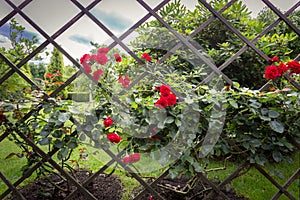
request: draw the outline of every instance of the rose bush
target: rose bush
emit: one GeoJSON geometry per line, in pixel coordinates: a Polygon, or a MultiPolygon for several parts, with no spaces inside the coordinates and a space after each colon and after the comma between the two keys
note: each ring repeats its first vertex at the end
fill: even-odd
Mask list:
{"type": "MultiPolygon", "coordinates": [[[[141,79],[139,84],[131,84],[131,79],[139,75],[139,65],[133,60],[127,56],[120,55],[106,48],[99,48],[95,53],[85,54],[80,60],[83,72],[95,83],[101,87],[95,87],[94,91],[96,107],[86,112],[79,111],[70,101],[59,101],[50,98],[45,102],[36,95],[36,103],[31,104],[34,112],[31,118],[19,122],[14,126],[10,126],[7,119],[14,119],[21,112],[15,104],[1,103],[1,126],[4,131],[11,131],[14,140],[20,142],[14,133],[22,132],[38,144],[49,146],[49,150],[58,149],[58,158],[66,165],[72,151],[78,147],[81,142],[91,141],[94,147],[108,148],[115,146],[127,152],[122,157],[124,164],[136,163],[145,155],[149,156],[163,166],[171,165],[170,158],[177,161],[170,171],[172,177],[183,174],[188,177],[198,172],[203,172],[202,159],[198,154],[206,147],[201,145],[210,127],[210,122],[217,123],[224,123],[224,128],[222,132],[222,139],[218,140],[215,146],[209,155],[214,157],[244,154],[246,160],[263,165],[269,162],[292,162],[290,155],[295,150],[295,142],[300,143],[299,110],[300,112],[299,92],[289,85],[288,81],[283,82],[286,87],[264,92],[242,88],[236,83],[232,86],[225,86],[219,91],[213,87],[204,85],[198,87],[193,94],[186,92],[197,71],[192,71],[190,75],[172,73],[164,77],[169,84],[164,83],[157,79],[152,80],[153,76],[141,79]],[[226,116],[223,122],[216,112],[212,117],[213,106],[226,111],[226,116]]],[[[272,78],[278,79],[278,74],[290,73],[297,80],[298,61],[289,61],[283,66],[279,59],[272,58],[275,73],[270,73],[272,78]]],[[[28,165],[23,169],[27,169],[42,158],[23,142],[22,148],[28,158],[28,165]]],[[[164,63],[153,62],[149,54],[139,53],[140,57],[146,61],[146,67],[154,66],[159,67],[164,63]]],[[[154,72],[154,76],[162,76],[159,72],[154,72]]],[[[266,77],[270,70],[266,70],[266,77]]],[[[220,81],[217,77],[216,81],[220,81]]]]}

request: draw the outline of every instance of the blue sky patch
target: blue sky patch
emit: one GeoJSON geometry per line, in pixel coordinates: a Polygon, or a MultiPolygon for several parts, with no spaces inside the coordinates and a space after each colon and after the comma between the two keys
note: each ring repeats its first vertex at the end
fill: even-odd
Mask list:
{"type": "Polygon", "coordinates": [[[132,22],[131,20],[126,18],[118,13],[114,12],[106,12],[102,10],[98,9],[94,9],[91,13],[98,19],[103,23],[109,28],[116,31],[121,32],[125,30],[130,27],[131,24],[132,26],[132,22]]]}

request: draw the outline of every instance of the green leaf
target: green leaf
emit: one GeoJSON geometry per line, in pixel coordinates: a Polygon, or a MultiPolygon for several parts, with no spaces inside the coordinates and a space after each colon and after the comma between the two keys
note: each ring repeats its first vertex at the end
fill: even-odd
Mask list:
{"type": "Polygon", "coordinates": [[[135,109],[138,108],[138,104],[136,102],[132,102],[131,105],[131,107],[135,109]]]}
{"type": "Polygon", "coordinates": [[[157,125],[157,128],[162,129],[164,128],[164,123],[163,122],[159,122],[157,125]]]}
{"type": "Polygon", "coordinates": [[[280,116],[280,115],[277,111],[273,110],[269,110],[268,115],[270,118],[276,118],[280,116]]]}
{"type": "Polygon", "coordinates": [[[252,103],[250,105],[251,107],[259,109],[257,108],[259,108],[263,105],[262,104],[256,101],[252,101],[252,103]]]}
{"type": "Polygon", "coordinates": [[[69,114],[71,113],[60,113],[58,117],[58,119],[59,121],[64,123],[65,122],[69,119],[71,115],[69,114]]]}
{"type": "Polygon", "coordinates": [[[260,119],[262,119],[264,121],[271,121],[271,118],[266,116],[260,115],[259,114],[260,119]]]}
{"type": "Polygon", "coordinates": [[[38,142],[40,145],[48,145],[51,141],[51,139],[49,138],[40,138],[38,142]]]}
{"type": "Polygon", "coordinates": [[[185,103],[190,104],[192,104],[194,102],[193,99],[192,99],[188,96],[184,99],[185,103]]]}
{"type": "Polygon", "coordinates": [[[229,100],[230,105],[235,108],[238,109],[238,105],[236,101],[234,100],[229,100]]]}
{"type": "Polygon", "coordinates": [[[279,133],[283,133],[284,131],[284,127],[281,122],[279,122],[275,120],[274,120],[270,122],[270,125],[271,129],[279,133]]]}
{"type": "Polygon", "coordinates": [[[73,149],[74,149],[78,146],[76,142],[73,141],[73,142],[68,143],[67,147],[68,145],[68,148],[73,149]]]}
{"type": "Polygon", "coordinates": [[[50,132],[46,130],[42,130],[40,133],[41,136],[46,137],[50,134],[50,132]]]}
{"type": "Polygon", "coordinates": [[[81,112],[81,111],[75,108],[70,108],[69,111],[74,114],[80,114],[81,112]]]}
{"type": "Polygon", "coordinates": [[[269,110],[266,108],[262,108],[261,110],[261,114],[264,115],[268,114],[269,110]]]}
{"type": "Polygon", "coordinates": [[[280,162],[282,159],[282,154],[278,151],[273,151],[272,154],[273,159],[277,162],[280,162]]]}
{"type": "Polygon", "coordinates": [[[198,162],[195,162],[194,161],[193,166],[196,172],[202,173],[204,171],[203,167],[200,166],[198,162]]]}
{"type": "Polygon", "coordinates": [[[65,142],[60,140],[56,140],[54,145],[56,146],[54,147],[61,148],[65,145],[65,142]]]}
{"type": "Polygon", "coordinates": [[[174,118],[170,116],[169,116],[165,119],[164,123],[170,124],[174,122],[174,118]]]}
{"type": "Polygon", "coordinates": [[[82,141],[85,141],[86,139],[86,135],[83,133],[82,133],[79,138],[81,142],[82,141]]]}
{"type": "Polygon", "coordinates": [[[181,122],[177,117],[175,120],[175,123],[178,128],[179,127],[180,127],[182,123],[181,122]]]}
{"type": "Polygon", "coordinates": [[[57,154],[57,158],[60,160],[64,159],[64,157],[65,159],[68,153],[68,149],[66,148],[62,148],[57,154]]]}

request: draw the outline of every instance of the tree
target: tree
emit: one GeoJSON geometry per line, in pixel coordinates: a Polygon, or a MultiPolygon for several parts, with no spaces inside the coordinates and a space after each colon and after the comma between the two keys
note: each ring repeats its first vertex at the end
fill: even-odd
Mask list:
{"type": "Polygon", "coordinates": [[[30,71],[33,79],[39,79],[43,80],[45,75],[46,69],[46,68],[44,63],[33,64],[35,63],[29,63],[30,71]]]}
{"type": "MultiPolygon", "coordinates": [[[[52,52],[52,55],[50,59],[50,63],[47,66],[47,68],[45,76],[45,86],[46,86],[45,90],[49,93],[53,92],[56,89],[62,84],[64,83],[63,73],[64,74],[65,73],[65,69],[63,57],[62,53],[56,48],[54,48],[52,52]]],[[[62,93],[62,97],[66,97],[66,90],[63,90],[62,93]]]]}
{"type": "MultiPolygon", "coordinates": [[[[10,28],[10,44],[11,44],[9,48],[1,47],[0,52],[6,57],[14,64],[16,65],[22,60],[30,54],[37,47],[35,46],[38,42],[38,39],[35,35],[30,38],[25,38],[24,33],[25,28],[19,24],[15,19],[11,19],[9,24],[10,28]]],[[[16,73],[15,73],[0,85],[0,94],[1,100],[8,98],[14,93],[19,93],[20,90],[28,89],[28,83],[16,73]]],[[[1,77],[11,70],[11,69],[4,60],[0,59],[0,71],[1,77]]],[[[29,69],[28,64],[22,65],[21,71],[31,79],[31,74],[29,69]]]]}

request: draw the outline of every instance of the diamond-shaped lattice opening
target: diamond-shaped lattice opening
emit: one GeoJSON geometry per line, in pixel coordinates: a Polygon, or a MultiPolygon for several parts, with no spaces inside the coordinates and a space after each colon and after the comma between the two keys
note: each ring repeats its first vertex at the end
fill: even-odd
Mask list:
{"type": "Polygon", "coordinates": [[[74,59],[78,59],[78,61],[85,54],[90,52],[91,50],[97,48],[94,46],[90,44],[92,43],[90,42],[95,43],[102,45],[102,43],[110,38],[109,36],[90,19],[86,16],[84,16],[80,19],[67,30],[60,36],[56,39],[56,42],[64,48],[74,59]]]}
{"type": "Polygon", "coordinates": [[[17,14],[10,20],[0,27],[0,31],[2,36],[5,38],[5,42],[1,43],[0,46],[5,48],[8,53],[9,48],[10,49],[17,49],[15,54],[10,53],[8,57],[11,61],[13,63],[17,64],[23,59],[31,53],[32,53],[34,49],[45,41],[45,39],[26,21],[18,14],[17,14]],[[23,49],[27,49],[24,52],[23,49]],[[23,41],[26,40],[28,41],[23,41]]]}
{"type": "Polygon", "coordinates": [[[1,1],[0,4],[0,14],[1,12],[0,17],[1,18],[3,18],[13,10],[5,1],[1,1]]]}
{"type": "Polygon", "coordinates": [[[76,15],[79,11],[73,3],[69,1],[62,1],[56,0],[52,1],[43,0],[39,1],[34,1],[24,8],[24,13],[33,21],[38,25],[49,35],[53,34],[55,32],[76,15]]]}
{"type": "Polygon", "coordinates": [[[126,2],[120,1],[118,6],[114,6],[116,2],[108,1],[103,1],[100,3],[91,10],[91,12],[95,17],[115,34],[119,34],[125,32],[123,31],[127,30],[136,22],[143,16],[146,14],[146,11],[140,7],[138,3],[134,1],[126,2]]]}
{"type": "MultiPolygon", "coordinates": [[[[278,1],[270,1],[270,3],[283,13],[286,11],[298,2],[297,0],[291,0],[286,2],[278,1]]],[[[266,4],[263,4],[262,7],[267,6],[266,4]]]]}

